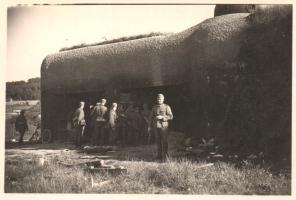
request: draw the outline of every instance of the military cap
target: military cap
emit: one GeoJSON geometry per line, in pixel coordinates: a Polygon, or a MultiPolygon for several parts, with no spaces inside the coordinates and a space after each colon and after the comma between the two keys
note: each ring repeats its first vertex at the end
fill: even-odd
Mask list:
{"type": "Polygon", "coordinates": [[[163,94],[159,94],[158,93],[157,98],[164,98],[164,95],[163,94]]]}

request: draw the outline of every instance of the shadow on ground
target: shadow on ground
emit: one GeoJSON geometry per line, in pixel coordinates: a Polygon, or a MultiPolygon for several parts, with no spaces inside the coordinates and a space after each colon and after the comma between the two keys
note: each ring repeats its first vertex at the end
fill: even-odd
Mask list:
{"type": "MultiPolygon", "coordinates": [[[[78,149],[72,142],[57,142],[45,144],[25,142],[21,144],[15,143],[7,143],[5,146],[6,150],[5,154],[7,159],[12,158],[16,158],[20,156],[41,155],[54,155],[63,153],[67,153],[71,159],[79,161],[88,161],[97,159],[125,161],[135,161],[156,162],[156,145],[121,146],[95,146],[86,144],[78,149]],[[92,152],[84,150],[86,146],[90,148],[98,148],[92,152]]],[[[185,158],[194,161],[203,161],[209,163],[222,162],[233,163],[236,167],[241,167],[247,163],[252,163],[256,165],[265,166],[276,174],[280,173],[284,173],[290,176],[291,172],[291,159],[285,158],[274,160],[267,159],[264,155],[248,155],[231,153],[231,154],[221,151],[219,153],[210,151],[199,151],[200,149],[196,149],[197,151],[192,153],[192,151],[180,151],[176,145],[171,145],[169,151],[170,157],[177,160],[185,158]]]]}

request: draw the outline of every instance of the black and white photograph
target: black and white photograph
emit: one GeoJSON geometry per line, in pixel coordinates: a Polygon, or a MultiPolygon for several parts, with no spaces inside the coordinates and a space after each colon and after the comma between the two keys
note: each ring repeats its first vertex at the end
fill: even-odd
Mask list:
{"type": "Polygon", "coordinates": [[[246,197],[293,196],[292,185],[292,40],[293,4],[251,4],[145,3],[87,3],[83,2],[67,3],[28,4],[20,2],[5,4],[6,32],[4,83],[3,140],[3,197],[13,194],[91,194],[98,198],[102,195],[117,194],[125,195],[138,194],[152,195],[160,198],[162,194],[187,196],[205,195],[242,195],[246,197]]]}

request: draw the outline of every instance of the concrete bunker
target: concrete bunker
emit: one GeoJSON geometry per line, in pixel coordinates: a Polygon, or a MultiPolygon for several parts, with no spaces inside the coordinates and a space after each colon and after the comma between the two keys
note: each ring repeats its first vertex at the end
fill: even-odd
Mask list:
{"type": "MultiPolygon", "coordinates": [[[[217,16],[207,20],[197,25],[179,33],[152,37],[103,45],[85,47],[61,52],[47,56],[42,63],[41,72],[41,98],[42,128],[50,130],[53,134],[53,140],[63,138],[63,130],[68,130],[72,112],[73,113],[79,101],[86,101],[87,105],[93,104],[103,97],[108,99],[108,103],[115,102],[126,103],[121,99],[125,96],[129,96],[129,101],[138,104],[147,103],[151,106],[154,102],[155,94],[161,92],[165,94],[168,103],[172,107],[175,118],[172,124],[173,129],[182,131],[189,135],[195,135],[202,136],[206,131],[209,119],[208,109],[214,107],[207,103],[215,99],[223,98],[227,100],[219,91],[223,90],[223,77],[232,73],[233,68],[237,67],[236,60],[244,35],[244,31],[248,26],[246,20],[248,13],[217,16]],[[208,95],[210,91],[216,95],[208,95]]],[[[221,120],[227,105],[222,102],[220,107],[212,111],[212,116],[221,116],[216,120],[221,120]]]]}

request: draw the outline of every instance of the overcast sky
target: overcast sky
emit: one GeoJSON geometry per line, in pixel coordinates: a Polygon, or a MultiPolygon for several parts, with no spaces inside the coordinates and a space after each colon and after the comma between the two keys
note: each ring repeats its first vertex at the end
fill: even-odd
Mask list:
{"type": "Polygon", "coordinates": [[[40,66],[44,57],[49,54],[57,52],[61,48],[83,43],[88,43],[99,42],[108,39],[114,39],[119,37],[150,33],[151,32],[179,32],[197,24],[208,18],[214,17],[214,5],[98,5],[96,6],[34,6],[12,7],[7,9],[7,58],[6,81],[27,80],[30,78],[40,77],[40,66]]]}

